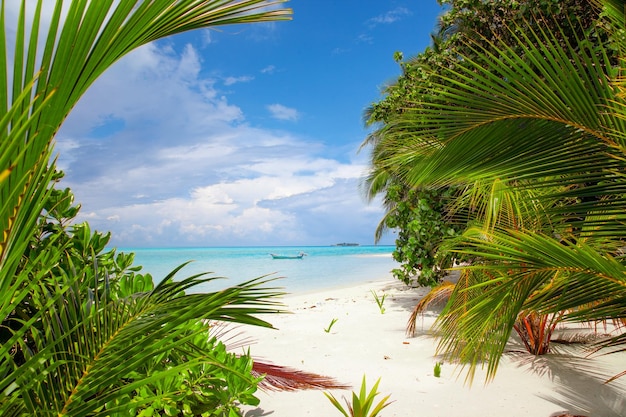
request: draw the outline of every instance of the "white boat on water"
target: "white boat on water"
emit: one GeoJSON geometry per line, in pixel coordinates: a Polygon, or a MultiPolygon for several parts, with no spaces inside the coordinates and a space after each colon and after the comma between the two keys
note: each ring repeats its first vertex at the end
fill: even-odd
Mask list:
{"type": "Polygon", "coordinates": [[[306,257],[306,253],[302,252],[301,252],[297,255],[281,255],[270,253],[273,259],[302,259],[305,255],[306,257]]]}

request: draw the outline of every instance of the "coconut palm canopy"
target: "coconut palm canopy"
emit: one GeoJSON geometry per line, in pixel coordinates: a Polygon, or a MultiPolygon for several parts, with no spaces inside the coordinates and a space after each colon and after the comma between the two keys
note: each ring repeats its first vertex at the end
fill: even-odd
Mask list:
{"type": "MultiPolygon", "coordinates": [[[[481,42],[467,41],[454,66],[445,61],[426,70],[432,83],[429,94],[386,122],[370,141],[372,148],[372,173],[369,184],[380,191],[391,177],[410,187],[433,189],[456,186],[475,192],[476,188],[484,189],[481,222],[475,222],[451,248],[476,261],[464,270],[464,285],[458,285],[438,323],[442,335],[439,347],[443,353],[470,365],[470,379],[477,365],[488,361],[488,378],[492,377],[520,312],[533,310],[549,315],[565,311],[564,320],[589,321],[626,318],[626,272],[622,250],[626,233],[624,211],[626,188],[626,136],[623,71],[625,50],[623,1],[606,1],[603,24],[609,31],[608,39],[566,38],[561,31],[544,30],[541,25],[517,24],[508,28],[513,43],[477,37],[481,42]]],[[[626,336],[622,335],[604,342],[607,349],[624,343],[626,336]]],[[[579,25],[574,17],[557,25],[579,25]]]]}

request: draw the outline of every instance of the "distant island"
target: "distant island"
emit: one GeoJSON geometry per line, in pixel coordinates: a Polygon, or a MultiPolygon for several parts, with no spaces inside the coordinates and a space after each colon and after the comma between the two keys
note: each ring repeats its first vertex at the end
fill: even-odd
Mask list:
{"type": "Polygon", "coordinates": [[[339,243],[332,245],[333,246],[359,246],[359,244],[357,243],[339,243]]]}

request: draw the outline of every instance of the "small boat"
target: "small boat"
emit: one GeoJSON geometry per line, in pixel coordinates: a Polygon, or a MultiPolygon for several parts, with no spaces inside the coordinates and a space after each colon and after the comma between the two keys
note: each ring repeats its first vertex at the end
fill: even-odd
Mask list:
{"type": "Polygon", "coordinates": [[[269,254],[271,255],[273,259],[302,259],[305,255],[306,257],[306,253],[302,252],[301,252],[297,255],[279,255],[271,253],[269,254]]]}

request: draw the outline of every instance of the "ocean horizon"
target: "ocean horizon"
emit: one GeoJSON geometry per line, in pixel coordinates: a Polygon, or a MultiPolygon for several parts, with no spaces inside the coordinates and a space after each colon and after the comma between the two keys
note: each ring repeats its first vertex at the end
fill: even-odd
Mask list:
{"type": "Polygon", "coordinates": [[[176,278],[181,279],[200,273],[208,273],[208,277],[214,276],[221,278],[195,289],[199,291],[214,291],[262,276],[279,278],[274,284],[289,293],[300,293],[342,286],[354,285],[393,277],[390,271],[398,266],[391,255],[395,247],[390,245],[360,245],[356,246],[265,246],[148,248],[118,247],[115,251],[135,254],[134,265],[142,265],[141,273],[150,273],[155,282],[159,282],[173,270],[184,263],[189,262],[183,269],[176,274],[176,278]],[[271,255],[294,256],[302,252],[306,254],[302,259],[273,259],[271,255]]]}

